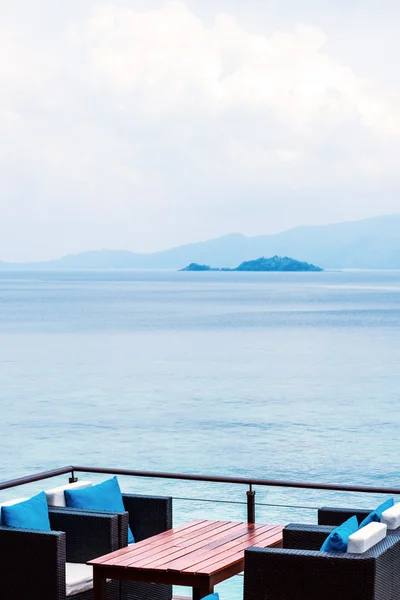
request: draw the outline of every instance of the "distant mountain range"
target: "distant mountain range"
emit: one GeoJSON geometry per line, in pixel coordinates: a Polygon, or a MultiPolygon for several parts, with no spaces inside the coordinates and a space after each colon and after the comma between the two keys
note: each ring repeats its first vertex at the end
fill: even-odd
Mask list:
{"type": "Polygon", "coordinates": [[[259,256],[291,256],[299,260],[319,265],[323,268],[400,269],[400,215],[396,214],[357,221],[340,223],[322,226],[300,226],[278,234],[249,237],[236,233],[203,242],[189,244],[159,252],[143,254],[128,251],[110,250],[91,251],[66,256],[56,260],[33,263],[12,263],[0,262],[0,269],[83,269],[180,269],[192,262],[210,265],[222,265],[232,268],[244,261],[251,260],[259,256]]]}

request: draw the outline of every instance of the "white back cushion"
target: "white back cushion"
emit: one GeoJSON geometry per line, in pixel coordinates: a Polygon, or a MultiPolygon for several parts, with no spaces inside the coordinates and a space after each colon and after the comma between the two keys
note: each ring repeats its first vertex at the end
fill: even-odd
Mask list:
{"type": "Polygon", "coordinates": [[[393,506],[386,510],[382,513],[381,522],[387,525],[388,530],[392,530],[397,529],[400,525],[400,502],[395,504],[393,506]]]}
{"type": "Polygon", "coordinates": [[[89,565],[77,563],[66,563],[66,597],[74,596],[76,594],[91,590],[93,587],[93,568],[89,565]]]}
{"type": "Polygon", "coordinates": [[[2,524],[1,515],[1,507],[4,506],[9,506],[23,502],[29,499],[30,498],[17,498],[19,499],[15,499],[0,503],[0,525],[2,524]]]}
{"type": "Polygon", "coordinates": [[[58,507],[65,507],[66,505],[64,493],[64,490],[69,489],[78,489],[90,487],[92,486],[92,482],[83,480],[71,484],[67,484],[47,490],[45,490],[47,501],[49,506],[58,507]]]}
{"type": "Polygon", "coordinates": [[[3,506],[9,506],[23,502],[29,499],[29,498],[24,497],[26,498],[21,498],[15,499],[0,503],[0,508],[3,506]]]}
{"type": "Polygon", "coordinates": [[[347,553],[353,553],[360,554],[365,552],[386,537],[387,527],[385,523],[372,522],[349,536],[347,553]]]}

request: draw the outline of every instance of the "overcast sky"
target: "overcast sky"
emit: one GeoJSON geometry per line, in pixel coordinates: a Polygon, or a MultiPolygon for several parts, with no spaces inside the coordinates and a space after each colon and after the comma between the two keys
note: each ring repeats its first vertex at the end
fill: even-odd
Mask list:
{"type": "Polygon", "coordinates": [[[93,0],[0,0],[0,260],[38,260],[86,250],[109,248],[152,251],[237,231],[249,235],[278,232],[293,226],[349,220],[400,212],[400,36],[400,2],[384,0],[174,0],[115,0],[109,3],[93,0]]]}

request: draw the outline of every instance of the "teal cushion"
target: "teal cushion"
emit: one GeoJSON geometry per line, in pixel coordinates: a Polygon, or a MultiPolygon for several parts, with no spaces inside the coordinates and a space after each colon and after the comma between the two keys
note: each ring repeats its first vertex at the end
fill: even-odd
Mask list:
{"type": "Polygon", "coordinates": [[[382,513],[389,508],[394,507],[394,502],[393,497],[380,505],[366,516],[360,525],[360,528],[365,526],[371,522],[381,522],[382,513]]]}
{"type": "Polygon", "coordinates": [[[2,506],[1,511],[3,525],[13,528],[31,529],[45,531],[51,531],[48,509],[47,500],[45,492],[41,492],[28,500],[15,504],[7,506],[2,506]]]}
{"type": "Polygon", "coordinates": [[[321,551],[330,552],[346,552],[348,544],[348,539],[350,535],[358,530],[358,521],[356,516],[353,516],[350,518],[341,525],[333,530],[326,539],[320,549],[321,551]]]}
{"type": "MultiPolygon", "coordinates": [[[[122,496],[117,477],[116,476],[111,479],[87,488],[64,490],[65,501],[67,506],[75,508],[95,510],[109,512],[125,512],[122,496]]],[[[128,544],[134,543],[134,537],[128,525],[128,544]]]]}
{"type": "Polygon", "coordinates": [[[209,595],[206,597],[202,599],[204,600],[219,600],[219,596],[218,593],[214,593],[209,595]]]}

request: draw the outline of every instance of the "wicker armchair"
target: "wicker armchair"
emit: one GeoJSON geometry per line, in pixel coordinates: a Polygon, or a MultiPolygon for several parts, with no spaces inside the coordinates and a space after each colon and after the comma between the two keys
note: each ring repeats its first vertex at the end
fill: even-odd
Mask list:
{"type": "MultiPolygon", "coordinates": [[[[66,583],[66,563],[85,563],[92,558],[117,549],[119,541],[118,526],[118,518],[114,515],[107,515],[96,513],[89,515],[76,511],[70,514],[64,511],[50,510],[49,514],[52,531],[40,531],[0,527],[0,600],[67,600],[66,583]]],[[[112,581],[107,584],[107,600],[119,600],[120,594],[119,582],[112,581]]],[[[91,590],[67,596],[71,600],[93,600],[93,592],[91,590]]]]}
{"type": "MultiPolygon", "coordinates": [[[[123,500],[126,511],[125,513],[102,513],[106,514],[115,514],[118,518],[118,529],[119,533],[118,548],[127,547],[127,537],[128,521],[136,542],[143,540],[172,528],[172,498],[146,495],[123,494],[123,500]]],[[[129,582],[120,582],[121,589],[120,594],[122,600],[172,600],[172,585],[129,582]]],[[[59,508],[60,511],[75,513],[76,509],[65,508],[59,508]]],[[[91,514],[93,511],[79,510],[83,514],[91,514]]],[[[100,552],[97,556],[101,556],[100,552]]]]}
{"type": "MultiPolygon", "coordinates": [[[[172,497],[160,497],[143,495],[123,494],[123,500],[125,508],[129,516],[129,523],[136,542],[143,540],[172,528],[172,497]]],[[[121,582],[121,600],[172,600],[172,586],[163,584],[155,584],[131,582],[121,582]]],[[[121,547],[127,546],[127,527],[123,527],[123,532],[121,531],[121,547]]]]}
{"type": "MultiPolygon", "coordinates": [[[[338,526],[353,515],[356,515],[360,523],[373,509],[368,510],[366,509],[355,509],[336,507],[321,507],[318,511],[318,524],[323,525],[338,526]]],[[[400,535],[400,527],[394,530],[390,530],[390,535],[400,535]]]]}
{"type": "Polygon", "coordinates": [[[363,554],[331,553],[318,551],[323,541],[330,532],[333,527],[310,525],[289,525],[283,531],[283,548],[251,548],[245,551],[244,586],[244,600],[322,600],[340,600],[347,598],[354,600],[398,600],[400,596],[400,541],[399,537],[390,535],[363,554]]]}

